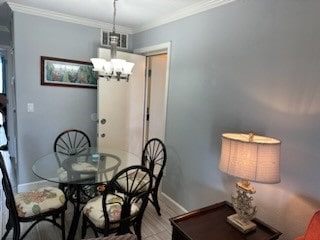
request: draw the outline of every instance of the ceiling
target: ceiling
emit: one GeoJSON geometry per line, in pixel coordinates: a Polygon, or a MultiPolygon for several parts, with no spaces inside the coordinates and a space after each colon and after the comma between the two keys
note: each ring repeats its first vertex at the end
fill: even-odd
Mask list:
{"type": "MultiPolygon", "coordinates": [[[[160,24],[171,20],[177,19],[211,8],[225,4],[235,0],[159,0],[155,1],[149,0],[117,0],[116,5],[116,25],[122,26],[131,29],[137,29],[152,24],[156,25],[157,21],[160,24]]],[[[46,13],[52,12],[84,19],[107,23],[112,23],[113,13],[113,0],[47,0],[8,0],[20,9],[22,4],[25,9],[32,11],[37,10],[46,13]]],[[[6,2],[6,0],[0,0],[0,4],[6,2]]]]}

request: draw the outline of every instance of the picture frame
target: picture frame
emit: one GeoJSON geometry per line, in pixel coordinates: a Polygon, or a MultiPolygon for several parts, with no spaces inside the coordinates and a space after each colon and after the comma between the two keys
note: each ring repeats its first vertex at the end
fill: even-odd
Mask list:
{"type": "Polygon", "coordinates": [[[90,88],[97,88],[97,80],[98,78],[97,73],[92,71],[93,65],[89,62],[80,61],[58,58],[45,56],[41,56],[41,85],[54,86],[67,87],[90,88]]]}

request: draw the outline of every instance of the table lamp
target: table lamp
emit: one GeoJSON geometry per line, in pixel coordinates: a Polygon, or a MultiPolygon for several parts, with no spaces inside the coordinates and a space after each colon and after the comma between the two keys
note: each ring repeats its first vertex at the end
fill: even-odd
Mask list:
{"type": "Polygon", "coordinates": [[[219,169],[223,172],[241,179],[242,180],[236,183],[236,193],[232,194],[231,201],[236,212],[237,213],[227,217],[227,221],[244,233],[250,232],[256,228],[256,224],[251,221],[254,217],[257,211],[256,205],[254,207],[252,194],[256,192],[254,188],[250,185],[250,181],[264,183],[279,183],[280,181],[279,166],[280,150],[281,141],[277,139],[263,136],[255,135],[252,133],[247,134],[233,133],[224,133],[222,136],[222,144],[221,157],[219,165],[219,169]]]}

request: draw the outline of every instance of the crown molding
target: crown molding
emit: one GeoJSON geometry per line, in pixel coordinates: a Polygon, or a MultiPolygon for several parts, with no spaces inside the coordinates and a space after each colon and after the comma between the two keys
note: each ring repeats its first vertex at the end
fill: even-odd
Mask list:
{"type": "MultiPolygon", "coordinates": [[[[11,2],[8,2],[9,7],[15,12],[18,12],[33,15],[47,18],[62,21],[78,24],[102,29],[111,30],[112,28],[112,24],[85,18],[78,17],[66,14],[58,13],[59,12],[50,11],[38,8],[31,7],[11,2]]],[[[117,32],[127,34],[132,34],[132,29],[126,27],[116,25],[117,32]]]]}
{"type": "Polygon", "coordinates": [[[175,13],[173,15],[162,18],[158,20],[142,26],[138,28],[133,29],[133,33],[137,33],[145,31],[165,24],[176,21],[180,19],[200,13],[206,11],[210,9],[216,8],[223,5],[236,1],[237,0],[206,0],[193,4],[187,7],[183,8],[175,13]]]}
{"type": "Polygon", "coordinates": [[[0,32],[9,32],[9,28],[7,26],[1,25],[0,26],[0,32]]]}
{"type": "MultiPolygon", "coordinates": [[[[132,34],[137,33],[151,29],[168,23],[173,22],[186,17],[199,13],[236,1],[237,0],[205,0],[184,8],[183,8],[172,15],[162,18],[158,20],[134,29],[122,26],[116,26],[118,32],[125,34],[132,34]]],[[[12,11],[17,12],[43,17],[51,19],[73,23],[108,30],[112,30],[112,24],[85,18],[82,18],[66,14],[59,13],[38,8],[31,7],[11,2],[7,2],[12,11]]]]}

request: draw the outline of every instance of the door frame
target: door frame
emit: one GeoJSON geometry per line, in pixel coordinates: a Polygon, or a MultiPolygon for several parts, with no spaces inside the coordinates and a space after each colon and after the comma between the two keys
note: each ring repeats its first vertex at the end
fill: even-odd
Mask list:
{"type": "MultiPolygon", "coordinates": [[[[147,57],[155,55],[164,54],[168,55],[167,56],[166,77],[165,83],[164,104],[164,122],[162,123],[164,127],[164,131],[163,133],[164,139],[162,140],[165,140],[166,134],[165,130],[166,128],[166,124],[167,104],[168,96],[169,80],[170,66],[171,46],[171,42],[166,42],[164,43],[163,43],[146,47],[135,49],[132,51],[136,54],[140,54],[143,55],[147,57]]],[[[145,98],[145,102],[144,111],[146,115],[147,110],[147,106],[146,101],[147,101],[147,97],[146,95],[145,98]]],[[[146,118],[144,115],[144,133],[145,135],[146,125],[146,118]]],[[[145,90],[145,96],[147,92],[148,84],[145,84],[146,89],[145,90]]],[[[143,140],[143,146],[144,144],[145,146],[146,142],[145,136],[143,140]]],[[[146,73],[146,82],[148,77],[146,73]]],[[[146,66],[146,70],[147,72],[147,68],[146,66]]]]}

